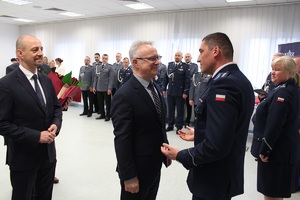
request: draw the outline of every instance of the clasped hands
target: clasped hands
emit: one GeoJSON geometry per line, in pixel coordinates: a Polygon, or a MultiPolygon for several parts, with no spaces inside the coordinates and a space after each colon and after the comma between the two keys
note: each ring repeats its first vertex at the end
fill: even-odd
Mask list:
{"type": "Polygon", "coordinates": [[[41,131],[40,136],[40,138],[39,143],[45,143],[49,144],[53,142],[56,136],[57,128],[58,127],[54,124],[53,124],[47,129],[49,130],[41,131]]]}
{"type": "MultiPolygon", "coordinates": [[[[175,160],[176,160],[177,155],[179,151],[179,149],[173,147],[165,143],[163,143],[163,145],[161,147],[161,151],[164,155],[170,159],[175,160]]],[[[179,130],[178,133],[181,139],[185,140],[186,141],[194,141],[194,129],[188,126],[186,127],[187,131],[179,130]]]]}

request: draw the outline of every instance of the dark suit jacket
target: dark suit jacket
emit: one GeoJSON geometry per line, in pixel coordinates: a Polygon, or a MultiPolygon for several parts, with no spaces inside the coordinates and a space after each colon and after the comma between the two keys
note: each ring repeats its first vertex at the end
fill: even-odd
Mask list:
{"type": "Polygon", "coordinates": [[[4,77],[0,79],[0,102],[1,106],[0,119],[0,134],[9,139],[8,146],[8,163],[11,170],[22,170],[31,169],[38,166],[42,162],[48,160],[52,162],[56,160],[55,146],[54,142],[50,144],[39,144],[40,132],[48,129],[51,124],[56,124],[59,130],[61,126],[62,118],[62,111],[57,99],[55,91],[51,81],[49,78],[41,73],[37,73],[46,98],[47,106],[43,108],[39,101],[37,96],[32,86],[22,71],[18,68],[4,77]]]}
{"type": "Polygon", "coordinates": [[[221,194],[230,197],[243,193],[244,159],[249,123],[254,106],[254,96],[253,89],[250,82],[238,68],[237,64],[229,64],[219,71],[208,83],[207,87],[200,96],[200,100],[198,100],[196,111],[197,119],[195,127],[195,138],[194,143],[195,147],[188,150],[184,150],[179,152],[177,159],[180,162],[188,169],[190,169],[188,179],[188,185],[191,192],[196,196],[205,199],[217,199],[216,196],[221,194]]]}
{"type": "MultiPolygon", "coordinates": [[[[39,71],[44,73],[48,74],[51,70],[49,65],[43,63],[38,69],[39,71]]],[[[13,71],[19,67],[19,63],[14,63],[6,67],[6,74],[7,74],[13,71]]]]}
{"type": "MultiPolygon", "coordinates": [[[[163,143],[167,143],[167,139],[165,129],[165,118],[166,114],[164,102],[160,91],[159,94],[162,104],[162,122],[159,120],[154,103],[152,99],[142,84],[137,79],[134,75],[115,93],[112,102],[112,108],[111,112],[115,138],[114,141],[117,160],[119,177],[122,181],[131,179],[136,176],[140,179],[147,178],[155,178],[160,171],[162,163],[165,158],[161,152],[160,148],[163,143]]],[[[155,84],[156,89],[159,91],[159,86],[155,84]]]]}

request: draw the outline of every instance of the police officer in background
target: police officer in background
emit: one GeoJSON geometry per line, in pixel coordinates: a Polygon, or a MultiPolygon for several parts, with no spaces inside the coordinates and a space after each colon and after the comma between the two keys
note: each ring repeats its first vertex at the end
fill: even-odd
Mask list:
{"type": "Polygon", "coordinates": [[[96,73],[96,76],[94,80],[93,87],[93,93],[97,93],[97,97],[99,108],[100,116],[95,119],[104,119],[105,117],[105,121],[109,121],[111,119],[110,118],[111,96],[112,92],[114,77],[115,74],[111,64],[108,63],[108,59],[109,59],[107,54],[103,54],[102,57],[102,64],[96,73]],[[104,103],[106,107],[105,108],[104,110],[104,103]]]}
{"type": "MultiPolygon", "coordinates": [[[[94,77],[96,77],[96,74],[99,70],[102,64],[102,62],[100,60],[100,55],[99,53],[95,53],[94,56],[95,62],[93,64],[94,77]]],[[[99,110],[98,103],[97,94],[93,93],[92,97],[93,101],[94,109],[96,110],[92,111],[99,114],[99,110]]],[[[94,80],[93,81],[94,83],[94,80]]]]}
{"type": "Polygon", "coordinates": [[[112,94],[113,96],[116,91],[116,88],[117,90],[119,84],[118,79],[119,78],[118,75],[119,69],[120,71],[123,67],[122,60],[121,62],[122,57],[121,53],[117,53],[116,56],[116,61],[117,62],[113,63],[112,67],[114,70],[114,74],[115,72],[113,87],[112,94]]]}
{"type": "Polygon", "coordinates": [[[163,94],[165,97],[167,93],[168,111],[168,126],[166,129],[167,132],[173,130],[175,125],[177,129],[176,133],[183,128],[184,108],[184,104],[189,92],[190,84],[190,70],[189,66],[185,63],[181,61],[183,57],[182,52],[175,52],[175,61],[168,64],[168,68],[167,72],[168,78],[167,78],[163,88],[163,94]],[[176,124],[175,123],[175,105],[177,109],[176,124]],[[166,91],[168,85],[168,89],[166,93],[166,91]]]}
{"type": "MultiPolygon", "coordinates": [[[[189,104],[190,106],[194,106],[194,110],[199,103],[200,95],[204,90],[208,82],[211,77],[211,75],[202,73],[203,72],[197,72],[192,76],[191,83],[191,84],[189,92],[189,104]]],[[[195,121],[196,119],[196,113],[195,115],[195,121]]]]}
{"type": "Polygon", "coordinates": [[[93,99],[92,95],[93,95],[92,89],[94,77],[95,72],[94,74],[93,66],[90,65],[90,57],[88,56],[86,56],[84,60],[84,66],[80,67],[79,78],[78,80],[87,85],[85,85],[81,87],[83,102],[84,109],[82,114],[81,112],[80,116],[88,115],[87,116],[87,117],[91,117],[92,116],[93,108],[93,99]]]}
{"type": "Polygon", "coordinates": [[[128,58],[126,57],[124,58],[123,59],[123,63],[122,61],[123,68],[119,69],[117,73],[118,80],[117,89],[119,89],[122,85],[128,81],[133,73],[133,71],[131,67],[129,67],[129,63],[130,63],[128,58]]]}
{"type": "MultiPolygon", "coordinates": [[[[162,87],[163,89],[163,84],[165,83],[167,78],[168,78],[167,75],[167,69],[166,65],[161,62],[161,59],[160,62],[158,70],[158,74],[153,78],[153,81],[159,85],[161,89],[162,87]]],[[[159,54],[160,58],[162,57],[159,54]]]]}
{"type": "MultiPolygon", "coordinates": [[[[192,57],[190,53],[186,53],[184,58],[186,63],[187,63],[190,69],[190,77],[192,78],[194,74],[198,72],[198,65],[196,63],[192,63],[192,61],[191,63],[192,57]]],[[[187,113],[185,121],[185,126],[189,126],[191,117],[192,110],[192,106],[189,103],[189,96],[186,98],[185,105],[186,103],[187,113]]]]}

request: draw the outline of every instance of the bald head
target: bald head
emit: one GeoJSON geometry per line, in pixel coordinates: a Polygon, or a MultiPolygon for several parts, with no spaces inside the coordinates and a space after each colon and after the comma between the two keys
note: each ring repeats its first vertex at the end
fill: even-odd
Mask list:
{"type": "Polygon", "coordinates": [[[181,62],[181,61],[183,57],[183,56],[182,52],[179,51],[175,53],[175,62],[177,63],[181,62]]]}

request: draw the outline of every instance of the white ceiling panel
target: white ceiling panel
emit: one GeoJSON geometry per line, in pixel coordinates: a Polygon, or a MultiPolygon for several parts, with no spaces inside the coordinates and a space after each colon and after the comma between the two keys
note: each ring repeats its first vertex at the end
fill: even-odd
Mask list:
{"type": "Polygon", "coordinates": [[[273,4],[295,3],[300,3],[300,1],[294,0],[258,0],[236,3],[228,3],[224,0],[133,0],[129,1],[119,0],[86,0],[82,1],[66,0],[31,0],[33,3],[21,6],[8,3],[0,0],[0,23],[4,23],[20,25],[28,24],[56,22],[60,21],[81,19],[84,18],[91,18],[127,14],[142,13],[161,12],[173,10],[203,9],[243,6],[249,6],[273,4]],[[125,6],[125,4],[132,3],[137,3],[136,1],[143,3],[147,3],[155,8],[154,9],[140,10],[134,10],[125,6]],[[85,15],[81,17],[70,17],[59,15],[60,11],[49,11],[48,8],[55,8],[78,13],[85,15]],[[12,20],[12,17],[34,20],[36,22],[26,23],[12,20]]]}

